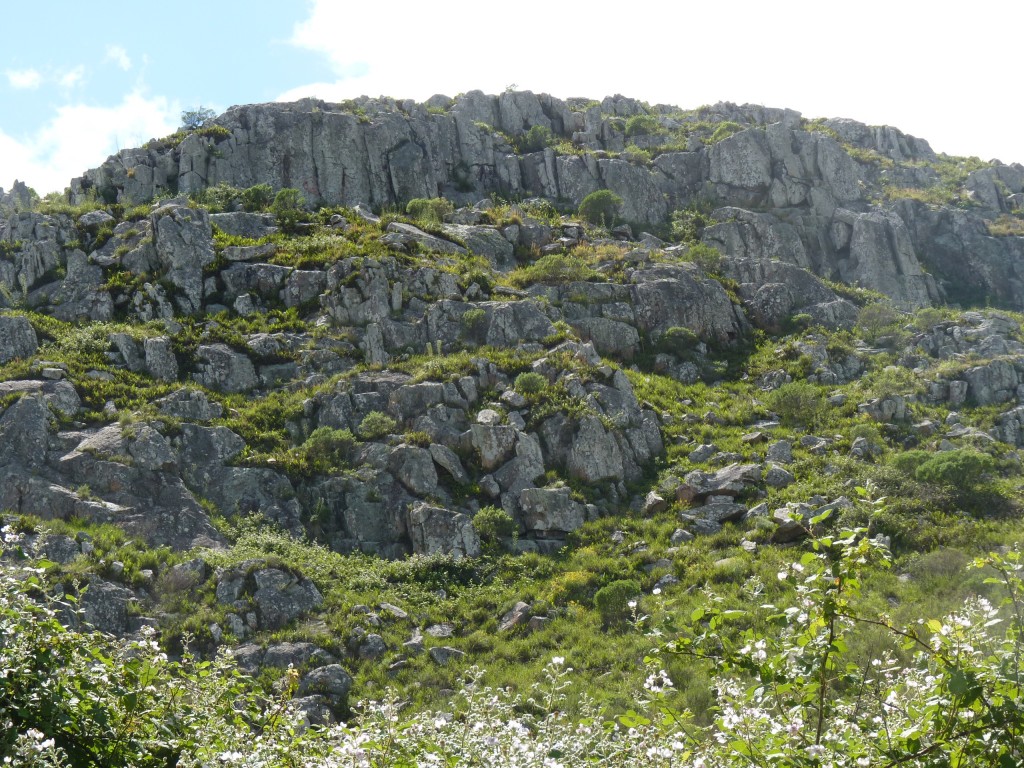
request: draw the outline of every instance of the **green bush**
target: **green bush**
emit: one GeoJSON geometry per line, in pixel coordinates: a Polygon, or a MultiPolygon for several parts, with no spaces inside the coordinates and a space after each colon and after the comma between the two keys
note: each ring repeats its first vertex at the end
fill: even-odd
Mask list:
{"type": "Polygon", "coordinates": [[[443,198],[416,198],[409,201],[406,206],[406,213],[418,222],[436,226],[443,222],[445,215],[451,213],[454,209],[453,203],[443,198]]]}
{"type": "Polygon", "coordinates": [[[528,371],[519,374],[514,381],[514,385],[515,391],[523,395],[533,395],[538,394],[545,390],[548,386],[548,381],[542,374],[532,371],[528,371]]]}
{"type": "Polygon", "coordinates": [[[703,243],[694,243],[686,252],[684,258],[688,261],[697,265],[701,270],[707,274],[716,274],[721,270],[723,262],[723,256],[715,247],[707,245],[703,243]]]}
{"type": "Polygon", "coordinates": [[[478,307],[472,307],[462,314],[460,321],[464,335],[475,339],[477,337],[483,334],[486,329],[487,319],[487,315],[486,311],[478,307]]]}
{"type": "Polygon", "coordinates": [[[663,130],[658,120],[655,116],[644,114],[630,116],[626,121],[625,128],[625,135],[628,137],[657,134],[663,132],[663,130]]]}
{"type": "Polygon", "coordinates": [[[894,468],[904,475],[911,477],[915,477],[918,468],[931,458],[934,454],[928,451],[917,449],[903,451],[893,454],[889,462],[894,468]]]}
{"type": "Polygon", "coordinates": [[[901,314],[891,305],[880,302],[873,302],[862,307],[858,314],[857,326],[866,340],[873,343],[886,333],[895,330],[901,318],[901,314]]]}
{"type": "Polygon", "coordinates": [[[257,184],[242,191],[239,196],[243,209],[248,212],[256,212],[265,210],[274,202],[274,194],[270,184],[257,184]]]}
{"type": "Polygon", "coordinates": [[[534,125],[525,133],[515,138],[514,145],[517,151],[522,154],[540,151],[553,143],[554,137],[550,129],[541,125],[534,125]]]}
{"type": "Polygon", "coordinates": [[[622,623],[630,617],[632,609],[629,603],[640,595],[640,586],[634,579],[613,581],[596,592],[594,596],[594,604],[606,626],[622,623]]]}
{"type": "Polygon", "coordinates": [[[828,405],[825,393],[822,388],[805,381],[795,381],[783,385],[770,393],[766,399],[769,408],[777,413],[782,423],[791,426],[801,426],[812,428],[818,425],[828,409],[828,405]]]}
{"type": "Polygon", "coordinates": [[[993,471],[996,467],[996,461],[990,456],[970,448],[962,448],[956,450],[937,453],[920,465],[916,470],[915,475],[919,481],[965,490],[977,487],[984,474],[993,471]]]}
{"type": "Polygon", "coordinates": [[[485,506],[478,511],[472,520],[473,527],[479,537],[484,548],[492,550],[499,548],[503,539],[513,538],[517,532],[517,526],[513,518],[502,509],[494,506],[485,506]]]}
{"type": "Polygon", "coordinates": [[[684,243],[695,243],[699,242],[705,228],[715,222],[708,213],[693,207],[674,211],[671,215],[671,226],[672,236],[678,241],[684,243]]]}
{"type": "Polygon", "coordinates": [[[319,427],[311,433],[307,439],[296,451],[298,459],[304,463],[308,474],[330,474],[348,465],[350,453],[356,439],[348,429],[335,429],[328,427],[319,427]]]}
{"type": "Polygon", "coordinates": [[[358,427],[359,436],[364,439],[371,440],[378,439],[394,432],[397,426],[397,422],[391,417],[386,414],[379,411],[370,411],[363,419],[358,427]]]}
{"type": "Polygon", "coordinates": [[[280,228],[286,232],[294,232],[297,225],[305,216],[305,200],[300,191],[293,188],[284,188],[277,193],[271,205],[270,210],[274,215],[280,228]]]}
{"type": "Polygon", "coordinates": [[[608,227],[613,225],[621,210],[624,199],[610,190],[602,189],[587,195],[580,204],[578,212],[580,217],[592,224],[608,227]]]}
{"type": "Polygon", "coordinates": [[[695,332],[686,327],[672,326],[665,331],[658,341],[658,348],[663,351],[681,357],[685,357],[692,353],[701,341],[695,332]]]}

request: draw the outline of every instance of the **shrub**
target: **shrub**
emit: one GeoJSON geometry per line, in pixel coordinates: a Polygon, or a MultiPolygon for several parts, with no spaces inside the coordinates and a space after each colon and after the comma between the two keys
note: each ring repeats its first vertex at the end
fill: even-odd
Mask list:
{"type": "Polygon", "coordinates": [[[665,352],[681,357],[685,357],[692,353],[701,341],[695,332],[686,327],[672,326],[665,331],[658,341],[658,347],[665,352]]]}
{"type": "Polygon", "coordinates": [[[884,334],[895,329],[901,318],[900,313],[890,305],[882,302],[874,302],[862,307],[858,314],[857,325],[863,334],[865,339],[870,342],[875,342],[884,334]]]}
{"type": "Polygon", "coordinates": [[[656,117],[648,114],[640,114],[629,117],[626,121],[625,128],[625,135],[629,137],[647,135],[651,135],[663,132],[661,125],[656,117]]]}
{"type": "Polygon", "coordinates": [[[723,262],[723,255],[715,248],[702,243],[696,243],[687,250],[684,258],[688,261],[697,265],[701,270],[707,274],[714,274],[720,272],[723,262]]]}
{"type": "Polygon", "coordinates": [[[202,128],[215,117],[215,113],[212,109],[201,106],[195,108],[182,111],[181,116],[181,129],[188,131],[195,131],[202,128]]]}
{"type": "Polygon", "coordinates": [[[248,212],[253,212],[264,211],[271,205],[274,200],[274,194],[270,184],[258,184],[245,189],[240,194],[240,199],[243,209],[248,212]]]}
{"type": "Polygon", "coordinates": [[[297,188],[284,188],[277,193],[270,208],[282,230],[286,232],[294,232],[297,225],[304,216],[305,199],[297,188]]]}
{"type": "Polygon", "coordinates": [[[629,603],[640,594],[640,585],[634,580],[616,580],[598,590],[594,596],[594,604],[600,615],[605,625],[619,624],[629,618],[632,608],[629,603]]]}
{"type": "Polygon", "coordinates": [[[969,448],[962,448],[956,450],[937,453],[919,466],[916,470],[915,475],[919,481],[940,485],[949,486],[962,490],[967,490],[977,486],[984,473],[993,471],[997,464],[991,456],[969,448]]]}
{"type": "Polygon", "coordinates": [[[523,395],[533,395],[541,393],[548,385],[548,381],[542,374],[532,371],[528,371],[519,374],[514,381],[514,387],[516,391],[523,395]]]}
{"type": "Polygon", "coordinates": [[[465,335],[474,338],[483,333],[486,328],[487,312],[479,307],[473,307],[462,314],[460,321],[463,331],[465,335]]]}
{"type": "Polygon", "coordinates": [[[439,225],[443,220],[445,215],[451,213],[454,209],[453,203],[443,198],[416,198],[409,201],[406,206],[406,213],[411,217],[419,222],[431,225],[439,225]]]}
{"type": "Polygon", "coordinates": [[[550,129],[541,125],[534,125],[525,133],[515,138],[514,143],[516,150],[520,153],[527,153],[539,151],[552,144],[554,137],[550,129]]]}
{"type": "Polygon", "coordinates": [[[517,525],[511,516],[502,509],[494,506],[485,506],[479,510],[473,518],[472,523],[474,529],[480,538],[482,545],[487,549],[496,549],[500,547],[502,539],[512,538],[517,532],[517,525]]]}
{"type": "Polygon", "coordinates": [[[790,426],[797,425],[812,428],[818,424],[826,412],[828,405],[824,392],[821,388],[806,381],[795,381],[783,385],[769,394],[767,400],[768,407],[776,412],[783,423],[790,426]]]}
{"type": "Polygon", "coordinates": [[[673,211],[671,217],[671,229],[673,237],[677,240],[684,243],[698,243],[705,228],[715,222],[709,214],[694,207],[673,211]]]}
{"type": "Polygon", "coordinates": [[[378,439],[394,432],[397,426],[397,422],[391,417],[386,414],[379,411],[370,411],[363,419],[358,427],[359,436],[367,440],[371,440],[378,439]]]}
{"type": "Polygon", "coordinates": [[[602,189],[587,195],[580,204],[578,212],[580,217],[594,225],[611,226],[618,216],[623,204],[623,199],[610,190],[602,189]]]}
{"type": "Polygon", "coordinates": [[[328,427],[319,427],[311,433],[307,440],[296,450],[297,456],[305,465],[308,474],[330,474],[343,467],[348,463],[350,452],[355,442],[354,435],[347,429],[335,429],[328,427]]]}
{"type": "Polygon", "coordinates": [[[577,256],[557,254],[548,254],[529,265],[512,271],[506,277],[507,282],[517,288],[538,283],[555,285],[573,282],[584,282],[600,277],[601,273],[591,268],[589,264],[577,256]]]}

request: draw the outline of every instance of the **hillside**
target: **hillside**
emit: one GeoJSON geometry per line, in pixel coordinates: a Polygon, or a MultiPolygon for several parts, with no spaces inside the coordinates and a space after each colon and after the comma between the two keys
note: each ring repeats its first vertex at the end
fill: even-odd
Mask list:
{"type": "MultiPolygon", "coordinates": [[[[393,689],[412,713],[446,707],[468,678],[524,692],[548,675],[555,655],[573,666],[561,707],[582,718],[586,693],[607,718],[628,712],[651,673],[642,660],[692,618],[799,599],[793,580],[779,579],[804,543],[854,528],[891,555],[892,570],[870,561],[854,609],[899,624],[940,616],[978,595],[995,596],[984,571],[962,571],[973,558],[1021,540],[1024,355],[1024,167],[935,154],[923,139],[846,120],[807,120],[792,111],[723,104],[686,111],[616,96],[596,103],[514,91],[495,96],[473,93],[416,104],[385,99],[240,106],[193,128],[117,154],[72,182],[66,195],[37,200],[22,187],[0,198],[0,501],[5,528],[4,575],[61,602],[56,617],[76,629],[94,628],[131,643],[155,638],[172,659],[209,659],[226,647],[260,693],[290,696],[310,723],[334,723],[393,689]]],[[[663,699],[710,725],[720,670],[684,655],[667,654],[666,672],[677,684],[663,699]]],[[[872,629],[850,632],[849,651],[858,662],[894,649],[872,629]]],[[[753,617],[726,638],[769,626],[753,617]]]]}

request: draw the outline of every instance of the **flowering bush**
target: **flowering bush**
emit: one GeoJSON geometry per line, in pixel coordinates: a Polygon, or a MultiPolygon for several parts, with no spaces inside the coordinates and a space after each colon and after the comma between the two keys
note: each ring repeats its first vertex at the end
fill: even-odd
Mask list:
{"type": "MultiPolygon", "coordinates": [[[[590,701],[570,702],[565,691],[574,671],[558,656],[548,664],[546,681],[525,694],[483,686],[480,670],[473,669],[448,712],[405,713],[397,698],[357,705],[358,718],[351,724],[311,729],[287,701],[294,685],[275,701],[259,697],[225,654],[208,663],[187,655],[180,661],[169,661],[149,636],[129,642],[63,628],[54,606],[44,601],[37,572],[0,568],[0,753],[6,766],[219,766],[329,768],[341,767],[482,766],[561,768],[590,765],[707,768],[722,766],[988,766],[1006,768],[1024,761],[1024,706],[1021,701],[1021,662],[1024,621],[1024,558],[1014,550],[975,561],[1007,595],[999,607],[977,598],[952,616],[900,629],[883,616],[858,614],[860,580],[865,566],[889,561],[885,547],[858,530],[811,538],[808,552],[778,574],[795,588],[796,603],[782,609],[767,604],[748,611],[725,611],[714,600],[691,615],[691,632],[660,646],[635,711],[610,719],[590,701]],[[674,685],[657,656],[679,653],[714,662],[716,718],[706,729],[668,705],[674,685]],[[851,631],[860,623],[880,627],[912,657],[899,664],[895,651],[859,664],[847,649],[851,631]],[[777,632],[722,631],[730,621],[762,626],[755,618],[770,620],[777,632]]],[[[827,523],[824,516],[810,521],[811,530],[827,523]]],[[[16,536],[5,530],[8,543],[17,546],[16,536]]]]}

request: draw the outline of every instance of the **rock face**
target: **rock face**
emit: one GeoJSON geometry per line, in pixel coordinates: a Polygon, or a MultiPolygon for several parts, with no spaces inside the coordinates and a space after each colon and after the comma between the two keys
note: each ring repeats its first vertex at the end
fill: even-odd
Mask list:
{"type": "MultiPolygon", "coordinates": [[[[988,291],[1013,307],[1024,308],[1024,278],[1016,272],[1024,251],[1020,238],[989,237],[984,218],[1010,210],[1012,195],[1024,193],[1024,170],[999,164],[970,174],[964,187],[977,209],[932,208],[905,198],[887,207],[872,203],[872,188],[881,183],[880,166],[850,151],[866,152],[897,166],[886,183],[912,188],[936,183],[937,175],[919,163],[937,159],[927,143],[889,127],[873,128],[848,120],[832,120],[810,126],[793,111],[721,104],[702,110],[703,118],[751,126],[707,147],[698,142],[688,151],[666,150],[645,166],[600,153],[622,151],[628,143],[654,150],[671,141],[671,135],[626,136],[623,118],[644,109],[631,100],[616,96],[601,107],[583,107],[547,95],[522,92],[490,96],[474,90],[446,104],[444,112],[407,101],[361,99],[346,106],[308,99],[293,103],[235,106],[215,121],[226,131],[217,139],[191,134],[176,149],[153,144],[148,151],[126,150],[71,184],[73,202],[93,189],[127,204],[143,203],[173,187],[185,194],[223,183],[243,188],[257,183],[298,188],[312,205],[387,206],[437,196],[468,203],[493,193],[509,198],[544,197],[578,205],[587,194],[606,187],[623,198],[622,217],[642,225],[661,224],[670,212],[698,199],[715,201],[717,224],[705,231],[704,240],[733,256],[764,261],[779,260],[887,294],[904,307],[922,306],[947,296],[961,301],[988,291]],[[558,155],[550,147],[519,154],[511,142],[537,126],[583,150],[583,155],[558,155]],[[985,264],[985,269],[964,268],[968,262],[985,264]]],[[[193,268],[207,257],[188,244],[188,231],[202,220],[185,221],[180,210],[154,229],[159,258],[173,265],[180,308],[195,307],[201,292],[193,268]]],[[[512,266],[511,252],[498,233],[464,222],[448,225],[445,233],[504,270],[512,266]]],[[[458,252],[463,247],[404,224],[391,224],[389,237],[400,247],[413,242],[441,251],[458,252]]],[[[255,236],[268,226],[242,214],[220,214],[224,230],[255,236]]],[[[31,283],[58,260],[51,245],[38,248],[37,266],[21,268],[31,283]]],[[[668,107],[658,108],[663,124],[680,125],[691,119],[668,107]]],[[[18,233],[33,224],[19,219],[18,233]]]]}
{"type": "Polygon", "coordinates": [[[0,316],[0,364],[6,363],[14,359],[27,357],[34,353],[38,347],[38,342],[36,333],[27,319],[19,316],[0,316]]]}

